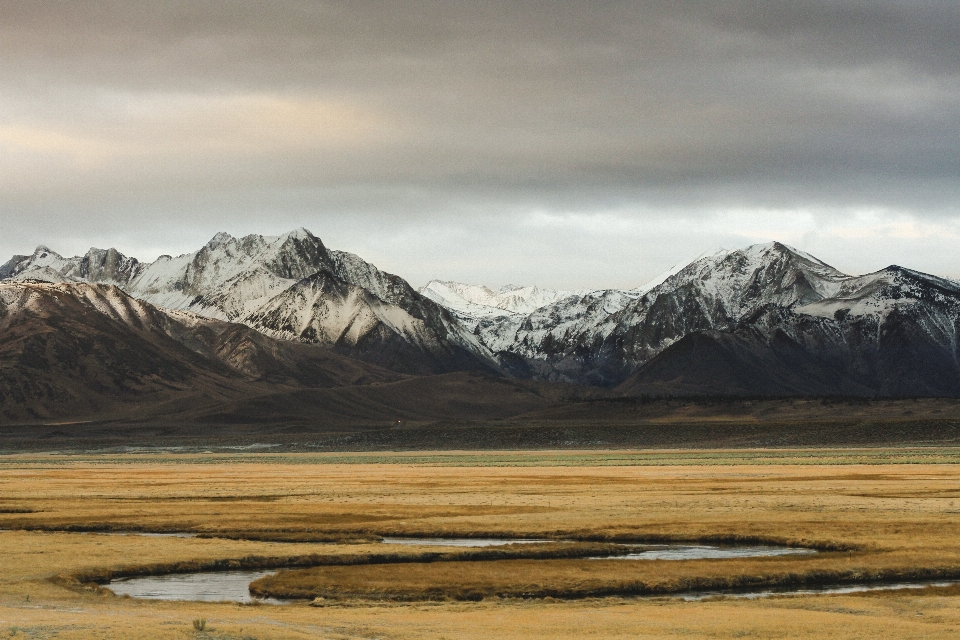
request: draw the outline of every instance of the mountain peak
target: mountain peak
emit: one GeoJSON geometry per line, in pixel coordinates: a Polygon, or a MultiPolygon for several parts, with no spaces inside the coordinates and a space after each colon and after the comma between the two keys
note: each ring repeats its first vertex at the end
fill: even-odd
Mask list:
{"type": "Polygon", "coordinates": [[[92,247],[86,252],[85,256],[89,259],[93,258],[102,259],[107,257],[115,259],[120,258],[126,258],[116,248],[102,249],[96,247],[92,247]]]}
{"type": "Polygon", "coordinates": [[[281,238],[285,240],[289,239],[300,240],[311,239],[316,237],[310,231],[303,227],[300,227],[281,236],[281,238]]]}
{"type": "Polygon", "coordinates": [[[227,243],[234,239],[229,233],[223,232],[217,232],[205,246],[210,249],[214,249],[227,243]]]}
{"type": "Polygon", "coordinates": [[[820,259],[810,254],[778,241],[770,241],[772,242],[762,243],[751,245],[742,249],[729,252],[730,253],[740,253],[752,256],[768,256],[775,253],[779,257],[795,257],[826,267],[832,268],[820,259]]]}
{"type": "Polygon", "coordinates": [[[705,257],[719,256],[722,259],[731,256],[743,256],[760,259],[771,256],[775,259],[780,257],[792,255],[800,255],[806,257],[806,255],[790,246],[778,241],[771,241],[763,243],[758,243],[739,248],[728,250],[719,250],[713,254],[709,254],[705,257]]]}

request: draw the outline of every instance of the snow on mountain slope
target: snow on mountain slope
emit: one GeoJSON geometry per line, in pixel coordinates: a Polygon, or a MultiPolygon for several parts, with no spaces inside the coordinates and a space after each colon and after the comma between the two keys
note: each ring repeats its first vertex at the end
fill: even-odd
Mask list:
{"type": "Polygon", "coordinates": [[[52,282],[75,281],[103,282],[108,284],[125,285],[143,266],[135,259],[125,257],[114,249],[104,250],[92,248],[83,257],[65,258],[41,244],[30,256],[17,255],[0,268],[0,279],[37,280],[52,282]]]}
{"type": "Polygon", "coordinates": [[[542,307],[559,302],[565,298],[585,292],[542,289],[536,286],[507,285],[495,291],[483,285],[471,285],[448,281],[433,280],[419,290],[421,294],[453,311],[463,320],[474,327],[479,320],[529,314],[542,307]]]}
{"type": "Polygon", "coordinates": [[[207,316],[231,320],[240,318],[299,280],[329,266],[329,256],[321,241],[305,230],[300,229],[274,238],[251,234],[239,239],[220,232],[197,252],[172,258],[165,256],[144,267],[125,287],[131,294],[161,306],[177,309],[190,309],[207,316]]]}
{"type": "MultiPolygon", "coordinates": [[[[492,368],[493,357],[444,310],[433,302],[423,298],[410,300],[406,308],[387,302],[363,287],[347,282],[328,271],[321,271],[300,281],[245,318],[244,323],[271,337],[315,343],[325,345],[387,367],[414,373],[425,373],[466,368],[492,368]]],[[[393,291],[397,295],[403,295],[403,291],[393,291]]]]}
{"type": "Polygon", "coordinates": [[[25,313],[45,317],[55,314],[59,308],[68,303],[82,306],[113,321],[139,328],[148,327],[155,323],[159,324],[160,315],[148,305],[127,295],[115,286],[103,285],[91,285],[86,283],[42,282],[24,283],[20,280],[0,283],[0,327],[6,327],[17,322],[25,313]]]}
{"type": "Polygon", "coordinates": [[[382,322],[406,339],[414,339],[420,331],[415,319],[404,311],[382,301],[364,288],[344,282],[325,271],[321,271],[289,288],[282,294],[275,297],[245,318],[246,323],[273,337],[326,344],[345,344],[354,346],[382,322]]]}
{"type": "MultiPolygon", "coordinates": [[[[835,313],[839,308],[854,308],[853,298],[864,299],[867,291],[878,292],[873,308],[890,307],[890,300],[905,298],[907,290],[882,286],[869,276],[851,278],[808,254],[779,243],[769,243],[732,251],[721,251],[702,257],[661,279],[657,285],[626,292],[599,292],[578,298],[570,298],[537,310],[528,316],[481,323],[476,330],[482,342],[518,371],[518,360],[527,362],[526,370],[536,377],[605,384],[615,383],[691,332],[713,330],[730,331],[743,321],[769,306],[820,315],[835,313]]],[[[941,279],[941,288],[956,285],[941,279]]]]}
{"type": "Polygon", "coordinates": [[[727,394],[915,396],[960,396],[960,286],[955,282],[894,266],[869,275],[848,279],[834,297],[792,307],[768,304],[727,330],[710,330],[688,333],[644,363],[617,389],[627,394],[679,395],[727,394]]]}
{"type": "Polygon", "coordinates": [[[638,296],[643,294],[662,284],[669,278],[675,275],[691,264],[705,258],[722,254],[726,254],[727,250],[719,250],[714,252],[705,252],[686,262],[680,262],[651,280],[636,288],[630,291],[638,296]]]}
{"type": "Polygon", "coordinates": [[[15,256],[0,268],[0,278],[6,278],[18,275],[26,269],[25,265],[38,270],[48,268],[53,271],[60,272],[72,268],[73,264],[45,246],[40,244],[31,256],[15,256]]]}
{"type": "MultiPolygon", "coordinates": [[[[277,237],[251,235],[239,239],[220,233],[197,252],[144,264],[111,250],[92,250],[82,257],[66,259],[41,246],[31,256],[16,256],[0,268],[0,280],[64,282],[95,280],[114,283],[132,295],[159,306],[190,311],[206,317],[239,321],[271,337],[322,345],[399,371],[420,373],[497,367],[516,376],[615,386],[687,336],[717,332],[738,336],[715,344],[745,350],[743,358],[775,362],[756,349],[773,348],[775,335],[810,353],[848,353],[845,367],[877,367],[877,363],[849,355],[856,345],[878,352],[931,354],[925,361],[945,372],[949,358],[959,358],[960,283],[897,267],[862,276],[848,276],[810,255],[776,242],[704,255],[633,290],[560,291],[514,286],[498,289],[433,280],[418,293],[402,278],[381,271],[352,253],[328,250],[319,239],[303,229],[277,237]],[[889,335],[900,335],[906,347],[898,348],[889,335]]],[[[880,382],[850,374],[850,389],[878,388],[880,382]]],[[[810,371],[829,370],[833,365],[810,356],[810,371]]],[[[929,380],[915,389],[938,388],[929,380]]]]}
{"type": "MultiPolygon", "coordinates": [[[[162,256],[152,263],[141,263],[112,250],[91,249],[85,256],[67,259],[41,246],[30,256],[16,256],[0,268],[0,279],[60,282],[86,281],[115,283],[132,296],[168,310],[185,310],[215,319],[244,322],[268,334],[293,340],[360,349],[360,341],[391,342],[396,338],[402,342],[410,365],[419,371],[441,371],[497,367],[491,356],[472,333],[444,308],[417,293],[404,279],[379,270],[352,253],[327,250],[321,240],[303,228],[280,236],[249,235],[239,239],[220,232],[197,252],[174,257],[162,256]],[[417,360],[415,350],[425,351],[427,362],[417,360]]],[[[402,370],[406,365],[397,357],[388,360],[402,370]]],[[[363,357],[380,361],[370,348],[363,357]]]]}
{"type": "Polygon", "coordinates": [[[41,245],[31,256],[16,256],[0,269],[0,279],[33,279],[53,281],[84,281],[116,284],[135,297],[170,309],[189,309],[210,317],[235,319],[250,312],[257,301],[264,302],[300,279],[332,265],[323,243],[303,228],[290,233],[274,237],[250,235],[237,239],[225,233],[217,233],[200,251],[175,257],[162,256],[152,263],[141,263],[114,250],[91,249],[85,256],[66,259],[41,245]]]}
{"type": "Polygon", "coordinates": [[[881,317],[896,309],[902,309],[923,303],[944,303],[956,296],[960,296],[960,283],[896,266],[892,266],[877,272],[847,279],[834,294],[821,300],[798,306],[793,310],[806,315],[834,318],[838,315],[861,316],[870,315],[881,317]]]}
{"type": "Polygon", "coordinates": [[[354,254],[348,252],[332,250],[329,254],[331,271],[335,276],[344,281],[361,287],[386,302],[399,305],[405,305],[418,298],[414,289],[401,277],[381,271],[376,267],[354,254]]]}
{"type": "Polygon", "coordinates": [[[504,317],[511,315],[511,312],[496,305],[496,293],[487,287],[480,285],[470,285],[447,281],[432,280],[419,290],[421,294],[453,311],[459,315],[467,318],[504,317]]]}
{"type": "Polygon", "coordinates": [[[772,303],[784,306],[816,301],[835,294],[849,277],[810,255],[783,244],[774,242],[732,251],[722,251],[695,261],[648,292],[650,293],[674,290],[684,286],[695,286],[703,297],[712,301],[720,312],[733,319],[738,318],[762,305],[772,303]]]}
{"type": "Polygon", "coordinates": [[[48,266],[37,266],[28,271],[11,276],[5,280],[10,281],[18,281],[22,282],[33,281],[52,283],[73,282],[78,281],[63,275],[60,271],[48,266]]]}
{"type": "Polygon", "coordinates": [[[734,251],[720,251],[699,257],[690,264],[672,269],[645,285],[632,290],[604,290],[589,292],[574,292],[524,314],[498,312],[493,305],[500,295],[484,288],[435,281],[425,287],[437,300],[461,314],[479,316],[474,332],[492,352],[555,364],[565,371],[577,371],[585,362],[598,357],[610,338],[620,343],[605,348],[629,354],[627,368],[647,359],[690,331],[730,327],[742,317],[765,304],[791,305],[818,300],[836,291],[847,276],[809,255],[778,243],[771,243],[734,251]],[[492,310],[481,316],[475,309],[479,303],[492,310]]]}
{"type": "Polygon", "coordinates": [[[568,296],[553,304],[542,307],[526,315],[513,315],[504,319],[497,318],[481,321],[475,330],[484,344],[494,352],[507,352],[529,358],[542,358],[551,351],[552,346],[561,344],[564,337],[589,333],[636,298],[630,291],[612,290],[602,290],[568,296]]]}

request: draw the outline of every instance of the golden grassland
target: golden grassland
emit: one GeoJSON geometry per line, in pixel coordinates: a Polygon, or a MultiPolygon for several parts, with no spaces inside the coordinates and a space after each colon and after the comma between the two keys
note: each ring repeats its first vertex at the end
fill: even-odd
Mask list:
{"type": "Polygon", "coordinates": [[[352,638],[705,637],[944,638],[960,636],[960,598],[955,589],[849,595],[685,602],[669,598],[591,597],[576,599],[496,597],[552,588],[557,596],[589,596],[612,584],[676,586],[709,585],[742,578],[837,574],[869,576],[907,575],[908,571],[960,572],[960,471],[954,449],[849,451],[466,453],[369,456],[161,454],[110,456],[8,456],[0,459],[0,529],[0,561],[0,633],[35,638],[352,638]],[[837,549],[811,556],[675,562],[611,560],[454,557],[424,563],[426,546],[394,550],[366,541],[380,535],[521,536],[608,540],[759,540],[837,549]],[[336,564],[278,574],[277,580],[309,576],[309,594],[330,596],[323,607],[138,601],[86,587],[70,578],[167,567],[267,557],[278,563],[290,558],[339,558],[336,564]],[[187,531],[235,538],[164,538],[83,533],[79,530],[187,531]],[[480,602],[448,600],[400,602],[388,599],[461,597],[469,590],[480,602]],[[407,557],[385,563],[358,564],[387,551],[407,557]],[[338,540],[342,543],[272,542],[278,540],[338,540]],[[207,619],[207,630],[197,633],[190,622],[207,619]]]}

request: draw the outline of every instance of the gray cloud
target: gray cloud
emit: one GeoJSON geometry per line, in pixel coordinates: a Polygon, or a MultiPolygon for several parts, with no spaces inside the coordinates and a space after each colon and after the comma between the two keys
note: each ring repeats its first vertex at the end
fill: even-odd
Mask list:
{"type": "Polygon", "coordinates": [[[843,254],[840,239],[866,232],[848,269],[865,271],[894,261],[960,276],[948,244],[960,210],[960,5],[954,2],[338,2],[38,2],[2,0],[0,15],[0,252],[26,251],[40,241],[72,251],[89,244],[117,244],[131,253],[188,250],[217,230],[275,232],[302,224],[415,280],[434,275],[495,282],[535,278],[561,287],[635,284],[676,260],[716,245],[781,237],[843,254]],[[942,250],[931,256],[930,237],[938,237],[942,250]]]}

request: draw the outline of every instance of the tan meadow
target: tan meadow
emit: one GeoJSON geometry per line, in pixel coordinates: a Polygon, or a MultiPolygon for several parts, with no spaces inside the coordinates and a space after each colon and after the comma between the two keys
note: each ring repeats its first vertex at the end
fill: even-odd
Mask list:
{"type": "Polygon", "coordinates": [[[666,597],[597,596],[596,586],[740,585],[747,578],[838,574],[888,578],[923,574],[960,577],[960,470],[955,449],[847,451],[487,453],[348,455],[229,455],[7,456],[0,459],[0,598],[0,637],[217,638],[758,637],[956,637],[960,622],[960,601],[953,588],[838,596],[792,596],[753,600],[686,602],[666,597]],[[590,540],[758,540],[833,549],[811,556],[672,562],[573,559],[569,558],[410,562],[429,549],[414,546],[394,552],[411,556],[403,562],[326,566],[278,574],[327,598],[321,608],[302,602],[284,606],[145,601],[123,598],[71,581],[71,577],[159,566],[255,558],[368,557],[387,548],[371,541],[383,535],[520,536],[590,540]],[[87,533],[81,531],[187,531],[216,537],[165,538],[87,533]],[[470,589],[479,602],[457,602],[458,590],[470,589]],[[522,598],[536,586],[555,597],[522,598]],[[200,632],[191,623],[200,618],[208,622],[200,632]]]}

